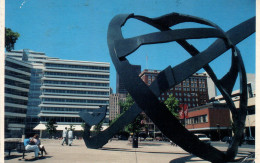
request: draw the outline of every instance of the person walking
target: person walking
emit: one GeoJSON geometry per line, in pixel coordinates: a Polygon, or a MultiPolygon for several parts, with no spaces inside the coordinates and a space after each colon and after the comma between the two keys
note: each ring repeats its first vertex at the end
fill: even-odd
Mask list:
{"type": "Polygon", "coordinates": [[[64,128],[66,129],[64,129],[62,134],[63,140],[61,145],[65,144],[63,143],[65,142],[67,146],[68,144],[68,139],[67,141],[68,135],[67,127],[64,128]]]}
{"type": "Polygon", "coordinates": [[[69,146],[71,146],[73,139],[73,130],[71,128],[68,132],[68,140],[69,144],[68,142],[69,146]]]}

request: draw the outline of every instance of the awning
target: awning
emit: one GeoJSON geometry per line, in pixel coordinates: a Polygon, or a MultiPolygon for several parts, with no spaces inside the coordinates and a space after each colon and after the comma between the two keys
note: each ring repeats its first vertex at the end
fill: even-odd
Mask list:
{"type": "MultiPolygon", "coordinates": [[[[57,124],[59,125],[54,125],[57,126],[56,130],[61,131],[63,131],[65,128],[66,126],[68,130],[70,127],[70,125],[63,125],[57,124]]],[[[32,130],[46,130],[46,128],[45,124],[39,124],[32,130]]],[[[73,127],[71,127],[75,130],[73,131],[81,131],[84,129],[80,126],[82,125],[73,125],[73,127]]],[[[108,128],[108,126],[102,126],[102,130],[104,130],[108,128]]],[[[91,129],[91,131],[94,131],[94,126],[92,126],[91,129]]]]}

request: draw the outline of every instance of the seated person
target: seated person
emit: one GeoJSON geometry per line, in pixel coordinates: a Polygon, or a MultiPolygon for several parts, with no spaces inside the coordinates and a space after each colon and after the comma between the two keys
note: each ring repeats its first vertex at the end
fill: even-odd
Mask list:
{"type": "Polygon", "coordinates": [[[47,153],[44,146],[42,145],[40,139],[39,140],[39,135],[37,134],[34,135],[35,144],[38,145],[38,146],[40,150],[40,151],[44,151],[45,153],[46,156],[47,154],[47,153]]]}
{"type": "Polygon", "coordinates": [[[35,159],[38,159],[39,148],[38,147],[35,143],[34,138],[29,138],[31,139],[24,139],[24,144],[26,152],[27,151],[34,151],[35,155],[35,159]]]}

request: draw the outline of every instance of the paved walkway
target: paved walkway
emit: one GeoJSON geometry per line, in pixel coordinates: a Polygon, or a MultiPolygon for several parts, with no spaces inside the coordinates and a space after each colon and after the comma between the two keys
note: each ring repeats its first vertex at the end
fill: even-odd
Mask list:
{"type": "MultiPolygon", "coordinates": [[[[34,153],[26,153],[25,159],[22,159],[22,153],[12,152],[10,157],[5,157],[5,163],[20,163],[25,162],[56,163],[159,163],[169,163],[198,162],[205,163],[209,161],[204,161],[199,158],[189,154],[185,151],[180,148],[175,146],[171,146],[169,142],[139,142],[139,148],[133,148],[129,141],[113,141],[108,143],[101,149],[90,149],[86,148],[83,140],[74,140],[72,146],[60,146],[61,140],[47,140],[42,140],[42,144],[44,144],[49,155],[44,156],[38,160],[34,160],[34,153]]],[[[249,152],[254,152],[254,149],[246,148],[240,148],[238,156],[243,157],[249,154],[249,152]]],[[[215,146],[220,150],[226,150],[226,146],[215,146]]]]}

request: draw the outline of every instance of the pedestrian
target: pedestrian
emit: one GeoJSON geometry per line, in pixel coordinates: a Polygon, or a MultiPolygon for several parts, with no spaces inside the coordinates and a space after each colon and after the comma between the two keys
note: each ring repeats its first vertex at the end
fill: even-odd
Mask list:
{"type": "Polygon", "coordinates": [[[39,149],[37,145],[36,144],[36,140],[32,137],[33,138],[25,139],[24,140],[24,146],[26,151],[34,151],[35,155],[35,159],[36,159],[40,158],[38,157],[39,153],[39,149]]]}
{"type": "Polygon", "coordinates": [[[48,154],[45,149],[44,145],[42,145],[40,139],[39,140],[39,136],[40,135],[36,134],[35,133],[34,138],[36,141],[36,145],[38,145],[39,150],[45,152],[45,156],[46,155],[48,154]]]}
{"type": "Polygon", "coordinates": [[[73,130],[71,128],[68,132],[68,140],[69,144],[68,142],[69,146],[71,146],[73,139],[73,130]]]}
{"type": "Polygon", "coordinates": [[[65,142],[67,146],[68,144],[68,139],[67,141],[68,135],[67,127],[64,128],[66,129],[64,129],[62,134],[63,140],[61,145],[65,144],[63,143],[65,142]]]}

